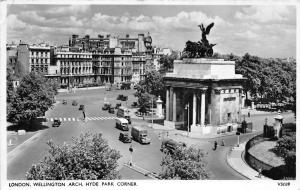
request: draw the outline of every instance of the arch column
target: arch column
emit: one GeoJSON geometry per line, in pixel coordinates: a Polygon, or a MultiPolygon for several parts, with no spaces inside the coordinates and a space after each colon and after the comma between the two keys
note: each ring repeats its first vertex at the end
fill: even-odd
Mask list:
{"type": "Polygon", "coordinates": [[[176,92],[174,88],[173,90],[173,106],[172,104],[173,111],[172,109],[173,113],[173,121],[176,122],[176,92]]]}
{"type": "Polygon", "coordinates": [[[201,93],[201,116],[200,120],[201,118],[200,122],[201,126],[204,126],[205,122],[205,105],[206,107],[205,102],[205,90],[202,90],[201,93]]]}
{"type": "Polygon", "coordinates": [[[196,125],[197,110],[197,101],[196,92],[193,92],[193,106],[192,119],[192,123],[191,127],[195,127],[196,125]]]}
{"type": "Polygon", "coordinates": [[[169,100],[170,102],[169,98],[170,92],[169,88],[167,88],[166,93],[166,120],[169,121],[169,110],[170,112],[169,108],[170,110],[169,105],[169,100]]]}

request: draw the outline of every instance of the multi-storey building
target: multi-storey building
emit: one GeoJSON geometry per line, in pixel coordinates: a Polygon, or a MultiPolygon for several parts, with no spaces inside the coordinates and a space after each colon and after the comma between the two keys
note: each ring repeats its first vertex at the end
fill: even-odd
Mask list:
{"type": "Polygon", "coordinates": [[[132,52],[151,52],[152,50],[152,39],[149,33],[146,37],[144,34],[138,34],[137,38],[135,37],[130,37],[127,33],[126,37],[121,38],[119,37],[115,37],[107,34],[105,38],[103,35],[98,35],[98,37],[96,38],[92,38],[88,35],[85,36],[81,38],[80,39],[78,35],[74,34],[73,33],[72,38],[69,39],[69,46],[72,47],[77,47],[83,50],[88,51],[97,51],[98,49],[113,48],[120,47],[123,49],[132,50],[132,52]]]}
{"type": "Polygon", "coordinates": [[[66,86],[71,86],[88,83],[120,83],[130,81],[136,83],[144,79],[146,70],[152,69],[153,61],[152,52],[152,39],[150,35],[139,34],[136,39],[127,35],[123,38],[115,37],[108,35],[105,37],[98,34],[98,38],[91,38],[87,35],[81,39],[77,35],[73,35],[69,42],[69,46],[62,46],[58,48],[48,45],[44,43],[36,45],[30,45],[21,42],[15,49],[16,56],[12,56],[11,46],[7,44],[7,52],[9,56],[8,63],[14,62],[15,66],[15,71],[19,71],[21,77],[30,72],[39,72],[49,78],[55,79],[60,83],[66,86]]]}
{"type": "Polygon", "coordinates": [[[99,34],[97,38],[92,38],[88,35],[82,38],[79,38],[78,35],[72,35],[72,37],[69,41],[69,47],[93,52],[93,68],[95,75],[95,80],[100,82],[106,82],[117,83],[125,81],[132,79],[135,83],[144,78],[145,72],[145,68],[151,69],[152,63],[152,39],[150,35],[138,34],[137,38],[131,37],[127,33],[126,37],[121,38],[108,35],[105,37],[99,34]],[[130,71],[127,69],[131,63],[134,68],[130,71]],[[121,53],[117,53],[120,52],[119,48],[121,49],[121,53]]]}
{"type": "Polygon", "coordinates": [[[49,71],[50,66],[50,62],[54,60],[52,60],[53,56],[53,47],[51,47],[48,45],[44,43],[41,44],[35,45],[30,45],[29,48],[29,59],[30,71],[34,71],[39,72],[45,75],[47,75],[49,71]],[[52,54],[52,56],[49,55],[52,54]]]}
{"type": "Polygon", "coordinates": [[[92,65],[92,53],[86,52],[75,52],[65,51],[61,49],[56,49],[54,59],[54,63],[51,67],[48,77],[54,76],[58,77],[60,82],[62,85],[73,86],[77,86],[80,84],[89,84],[94,82],[94,75],[92,65]]]}
{"type": "Polygon", "coordinates": [[[132,57],[132,70],[133,74],[132,77],[132,81],[133,83],[137,83],[145,78],[145,71],[146,59],[146,55],[144,54],[134,53],[132,57]]]}
{"type": "Polygon", "coordinates": [[[93,54],[93,65],[95,76],[96,81],[104,83],[119,83],[123,82],[130,81],[132,76],[132,52],[128,50],[117,47],[115,48],[109,48],[103,49],[100,51],[94,51],[93,54]]]}

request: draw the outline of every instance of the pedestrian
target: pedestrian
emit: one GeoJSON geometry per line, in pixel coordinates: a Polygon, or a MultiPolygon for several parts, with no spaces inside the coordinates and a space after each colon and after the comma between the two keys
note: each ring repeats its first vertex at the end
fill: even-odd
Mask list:
{"type": "Polygon", "coordinates": [[[250,111],[248,111],[248,117],[250,117],[250,111]]]}
{"type": "Polygon", "coordinates": [[[225,146],[225,142],[224,139],[222,139],[221,146],[225,146]]]}
{"type": "Polygon", "coordinates": [[[86,118],[85,111],[83,111],[83,116],[84,122],[86,118]]]}
{"type": "Polygon", "coordinates": [[[259,168],[258,171],[258,178],[261,178],[262,172],[262,168],[259,168]]]}
{"type": "Polygon", "coordinates": [[[217,141],[214,141],[214,150],[218,149],[217,148],[217,141]]]}

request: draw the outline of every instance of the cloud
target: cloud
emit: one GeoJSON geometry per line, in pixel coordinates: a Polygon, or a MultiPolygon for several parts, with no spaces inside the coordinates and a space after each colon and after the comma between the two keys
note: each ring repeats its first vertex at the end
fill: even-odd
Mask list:
{"type": "MultiPolygon", "coordinates": [[[[51,5],[49,6],[20,8],[8,14],[7,20],[8,24],[8,40],[24,40],[29,43],[41,40],[58,45],[67,43],[71,34],[78,34],[81,36],[87,34],[94,38],[98,34],[108,34],[124,36],[128,34],[135,36],[139,33],[146,33],[149,31],[153,40],[153,45],[157,45],[163,47],[169,47],[179,50],[183,50],[186,40],[197,41],[201,39],[201,32],[198,26],[201,22],[206,26],[212,22],[216,23],[207,38],[212,43],[217,43],[214,49],[220,53],[228,53],[232,52],[241,55],[247,52],[255,55],[280,57],[282,55],[294,55],[296,35],[296,17],[295,8],[287,6],[245,6],[235,9],[236,13],[223,15],[218,13],[218,11],[209,13],[197,10],[189,11],[183,9],[173,14],[156,14],[142,13],[136,14],[121,8],[119,13],[100,11],[90,6],[57,6],[51,5]],[[291,49],[289,54],[287,48],[291,49]],[[278,45],[277,49],[273,48],[278,45]]],[[[226,11],[232,11],[228,7],[226,11]]]]}
{"type": "Polygon", "coordinates": [[[253,6],[245,8],[242,11],[236,12],[235,17],[236,19],[245,20],[253,20],[259,22],[265,23],[270,22],[285,22],[290,20],[291,12],[293,8],[286,6],[253,6]]]}
{"type": "Polygon", "coordinates": [[[8,30],[21,30],[25,28],[26,28],[27,24],[24,22],[18,19],[18,16],[14,14],[12,14],[8,16],[7,19],[8,30]]]}

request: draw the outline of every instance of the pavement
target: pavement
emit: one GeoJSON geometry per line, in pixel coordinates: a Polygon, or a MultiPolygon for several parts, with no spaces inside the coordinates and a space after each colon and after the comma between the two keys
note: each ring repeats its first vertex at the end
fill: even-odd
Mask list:
{"type": "Polygon", "coordinates": [[[260,176],[262,177],[258,177],[258,172],[252,168],[245,162],[243,158],[244,154],[243,154],[245,150],[245,146],[247,142],[245,142],[241,144],[240,143],[239,147],[234,147],[228,152],[227,157],[227,161],[230,166],[239,173],[247,178],[251,180],[272,180],[262,175],[260,176]]]}

